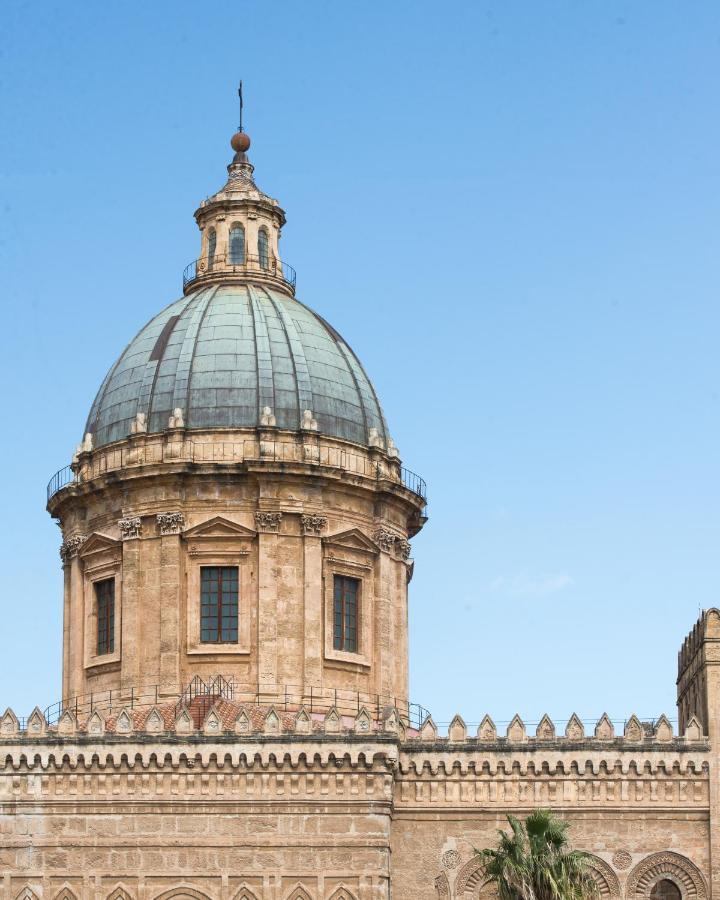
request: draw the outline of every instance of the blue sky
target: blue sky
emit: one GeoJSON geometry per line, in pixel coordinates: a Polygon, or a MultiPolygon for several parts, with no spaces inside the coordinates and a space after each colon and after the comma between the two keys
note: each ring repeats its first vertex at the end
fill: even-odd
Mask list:
{"type": "Polygon", "coordinates": [[[709,2],[574,2],[214,3],[9,3],[4,7],[1,55],[0,254],[3,288],[0,377],[3,388],[0,703],[24,712],[60,697],[62,587],[58,530],[44,510],[46,480],[69,460],[97,387],[125,343],[150,316],[181,293],[181,270],[199,251],[193,209],[222,183],[236,117],[236,81],[242,75],[257,181],[288,210],[283,255],[298,271],[298,296],[332,322],[357,351],[375,383],[406,465],[422,474],[430,486],[430,522],[414,542],[415,578],[411,586],[411,693],[442,722],[458,710],[472,723],[488,711],[499,721],[580,714],[582,718],[673,715],[677,652],[700,609],[720,602],[718,479],[720,218],[720,5],[709,2]]]}

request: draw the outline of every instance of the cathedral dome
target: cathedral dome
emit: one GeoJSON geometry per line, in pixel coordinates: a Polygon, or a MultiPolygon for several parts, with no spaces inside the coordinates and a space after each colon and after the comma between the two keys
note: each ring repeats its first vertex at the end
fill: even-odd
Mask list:
{"type": "Polygon", "coordinates": [[[158,434],[174,424],[173,418],[178,411],[184,427],[191,429],[252,428],[269,424],[295,431],[310,424],[323,434],[367,445],[389,447],[386,423],[374,388],[352,349],[327,322],[284,290],[245,278],[236,283],[201,284],[153,318],[130,343],[108,373],[92,405],[86,428],[95,448],[125,438],[137,429],[158,434]]]}

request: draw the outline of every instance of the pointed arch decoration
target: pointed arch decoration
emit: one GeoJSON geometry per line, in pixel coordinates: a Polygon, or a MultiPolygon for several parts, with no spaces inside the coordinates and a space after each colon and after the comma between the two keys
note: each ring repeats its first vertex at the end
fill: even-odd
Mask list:
{"type": "Polygon", "coordinates": [[[69,886],[66,885],[61,888],[57,894],[55,894],[54,900],[78,900],[75,894],[69,886]]]}
{"type": "Polygon", "coordinates": [[[628,877],[626,889],[627,900],[650,898],[650,893],[657,882],[666,879],[675,883],[681,892],[682,900],[705,900],[707,893],[705,881],[698,867],[683,855],[670,851],[664,851],[650,855],[637,864],[628,877]]]}
{"type": "Polygon", "coordinates": [[[615,872],[609,864],[600,858],[590,853],[587,862],[588,873],[591,875],[597,886],[599,900],[612,900],[620,897],[620,887],[619,880],[615,872]]]}
{"type": "Polygon", "coordinates": [[[157,896],[154,900],[211,900],[211,898],[206,894],[189,885],[181,885],[170,889],[157,896]]]}
{"type": "Polygon", "coordinates": [[[287,896],[286,900],[313,900],[312,896],[302,884],[298,883],[293,888],[287,896]]]}
{"type": "Polygon", "coordinates": [[[30,887],[26,886],[17,894],[15,900],[39,900],[38,896],[30,887]]]}
{"type": "Polygon", "coordinates": [[[124,886],[118,884],[111,892],[108,896],[106,900],[134,900],[133,896],[130,893],[124,886]]]}
{"type": "Polygon", "coordinates": [[[357,900],[357,895],[344,885],[341,884],[329,895],[328,900],[357,900]]]}
{"type": "Polygon", "coordinates": [[[450,894],[450,888],[448,879],[446,873],[442,873],[436,877],[434,883],[437,894],[439,898],[449,898],[450,894]]]}
{"type": "Polygon", "coordinates": [[[242,884],[237,892],[233,896],[232,900],[261,900],[252,888],[246,884],[242,884]]]}

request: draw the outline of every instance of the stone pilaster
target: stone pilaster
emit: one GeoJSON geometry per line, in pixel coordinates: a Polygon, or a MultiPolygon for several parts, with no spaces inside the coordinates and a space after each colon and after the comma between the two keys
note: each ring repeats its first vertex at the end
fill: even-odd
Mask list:
{"type": "Polygon", "coordinates": [[[180,614],[181,554],[181,539],[179,533],[161,534],[160,542],[160,682],[162,691],[167,693],[180,692],[181,618],[180,614]]]}
{"type": "Polygon", "coordinates": [[[141,642],[143,630],[139,606],[140,602],[141,571],[140,562],[141,540],[125,539],[122,545],[122,558],[123,588],[121,680],[121,687],[124,692],[140,687],[139,642],[141,642]]]}
{"type": "Polygon", "coordinates": [[[279,568],[278,563],[278,534],[283,513],[259,511],[254,515],[258,532],[258,680],[260,685],[276,685],[278,681],[278,641],[277,628],[279,568]]]}
{"type": "Polygon", "coordinates": [[[319,687],[322,682],[323,648],[323,589],[322,566],[322,548],[321,535],[327,524],[327,518],[319,516],[302,516],[301,523],[303,546],[304,574],[303,588],[304,600],[304,689],[307,693],[310,687],[319,687]]]}

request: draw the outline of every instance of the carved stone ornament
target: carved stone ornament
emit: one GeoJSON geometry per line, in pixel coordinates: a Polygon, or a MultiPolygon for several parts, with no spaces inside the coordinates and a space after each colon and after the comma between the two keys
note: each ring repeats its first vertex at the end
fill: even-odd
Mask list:
{"type": "Polygon", "coordinates": [[[310,535],[319,536],[322,531],[327,525],[327,517],[316,515],[302,515],[301,520],[302,527],[304,535],[310,535]]]}
{"type": "Polygon", "coordinates": [[[159,513],[156,517],[158,527],[161,535],[170,535],[179,533],[184,527],[185,521],[183,512],[174,512],[170,513],[159,513]]]}
{"type": "Polygon", "coordinates": [[[457,850],[446,850],[442,855],[442,865],[448,869],[455,869],[459,863],[460,856],[457,850]]]}
{"type": "Polygon", "coordinates": [[[278,532],[282,518],[282,512],[265,512],[259,511],[255,513],[255,520],[258,530],[269,532],[278,532]]]}
{"type": "Polygon", "coordinates": [[[133,517],[128,517],[118,520],[118,524],[122,541],[123,540],[136,539],[141,537],[142,531],[142,521],[140,517],[137,516],[133,517]]]}
{"type": "Polygon", "coordinates": [[[437,876],[434,883],[438,896],[443,897],[449,897],[450,891],[448,880],[446,875],[444,873],[438,876],[437,876]]]}
{"type": "Polygon", "coordinates": [[[374,532],[374,539],[382,551],[390,552],[396,540],[396,536],[386,528],[380,527],[374,532]]]}
{"type": "Polygon", "coordinates": [[[87,539],[87,535],[76,535],[64,542],[63,543],[60,548],[60,557],[63,563],[64,564],[77,554],[80,548],[87,539]]]}
{"type": "Polygon", "coordinates": [[[409,541],[398,538],[395,542],[395,549],[399,557],[405,561],[409,559],[411,552],[411,545],[409,541]]]}
{"type": "Polygon", "coordinates": [[[629,868],[632,862],[632,858],[629,852],[621,849],[615,852],[612,858],[613,865],[618,869],[623,870],[629,868]]]}

